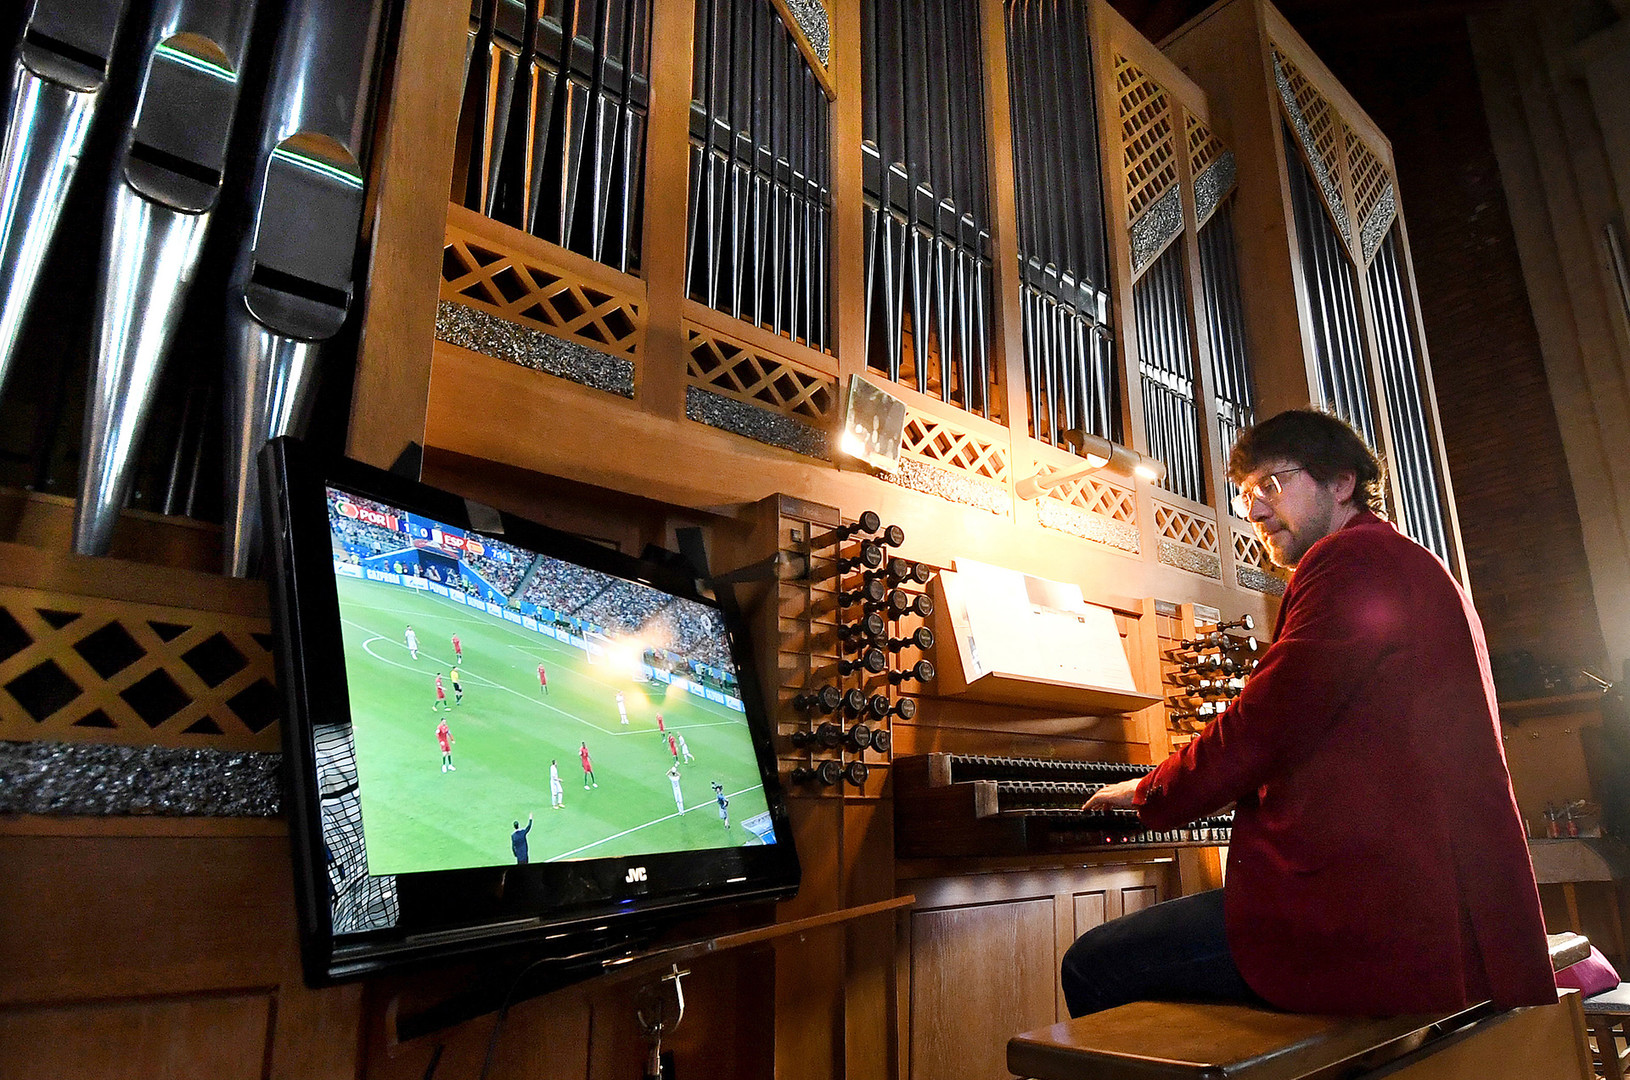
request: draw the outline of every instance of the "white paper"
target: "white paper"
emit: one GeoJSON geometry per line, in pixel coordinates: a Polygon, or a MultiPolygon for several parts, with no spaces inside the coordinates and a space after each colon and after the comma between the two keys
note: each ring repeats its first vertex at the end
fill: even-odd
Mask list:
{"type": "Polygon", "coordinates": [[[956,559],[953,572],[942,583],[967,682],[991,673],[1051,683],[1138,692],[1112,610],[1085,601],[1078,585],[1054,581],[972,560],[956,559]]]}

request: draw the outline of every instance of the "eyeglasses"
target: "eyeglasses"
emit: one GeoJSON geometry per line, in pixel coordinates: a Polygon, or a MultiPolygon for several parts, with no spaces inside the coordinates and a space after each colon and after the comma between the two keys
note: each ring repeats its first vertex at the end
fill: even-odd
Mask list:
{"type": "Polygon", "coordinates": [[[1244,487],[1232,499],[1232,506],[1237,516],[1242,519],[1248,518],[1254,502],[1259,498],[1268,501],[1272,506],[1285,489],[1280,478],[1307,470],[1303,467],[1295,467],[1268,474],[1257,481],[1244,487]]]}

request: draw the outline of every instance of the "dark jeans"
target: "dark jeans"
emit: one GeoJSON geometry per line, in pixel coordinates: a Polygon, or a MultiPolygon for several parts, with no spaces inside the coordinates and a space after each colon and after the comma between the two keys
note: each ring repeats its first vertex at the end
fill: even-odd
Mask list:
{"type": "Polygon", "coordinates": [[[1261,1004],[1261,999],[1246,985],[1229,952],[1224,929],[1223,892],[1219,889],[1161,903],[1092,929],[1078,938],[1065,955],[1060,978],[1072,1018],[1142,1000],[1183,1000],[1261,1004]]]}

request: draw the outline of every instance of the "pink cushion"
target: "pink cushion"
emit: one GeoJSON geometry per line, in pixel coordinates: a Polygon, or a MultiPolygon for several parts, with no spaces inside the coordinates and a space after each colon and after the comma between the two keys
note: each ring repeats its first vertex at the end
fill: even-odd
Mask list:
{"type": "Polygon", "coordinates": [[[1586,996],[1617,987],[1620,981],[1618,973],[1596,947],[1592,946],[1589,956],[1557,972],[1555,978],[1558,987],[1576,989],[1586,996]]]}

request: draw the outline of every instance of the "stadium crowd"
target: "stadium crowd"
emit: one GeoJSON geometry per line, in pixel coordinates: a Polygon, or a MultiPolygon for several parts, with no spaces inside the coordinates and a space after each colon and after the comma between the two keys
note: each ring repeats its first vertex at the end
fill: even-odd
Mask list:
{"type": "MultiPolygon", "coordinates": [[[[479,555],[466,551],[461,554],[462,561],[489,583],[493,587],[508,597],[514,593],[526,569],[527,554],[516,549],[511,549],[513,561],[508,562],[486,555],[479,555]]],[[[493,541],[482,540],[489,550],[497,546],[493,541]]]]}
{"type": "Polygon", "coordinates": [[[566,615],[574,615],[577,609],[592,599],[613,582],[613,578],[544,556],[534,577],[521,599],[566,615]]]}
{"type": "Polygon", "coordinates": [[[600,593],[584,604],[572,614],[612,633],[623,634],[634,634],[647,624],[669,601],[669,597],[653,590],[618,580],[612,580],[600,593]]]}

